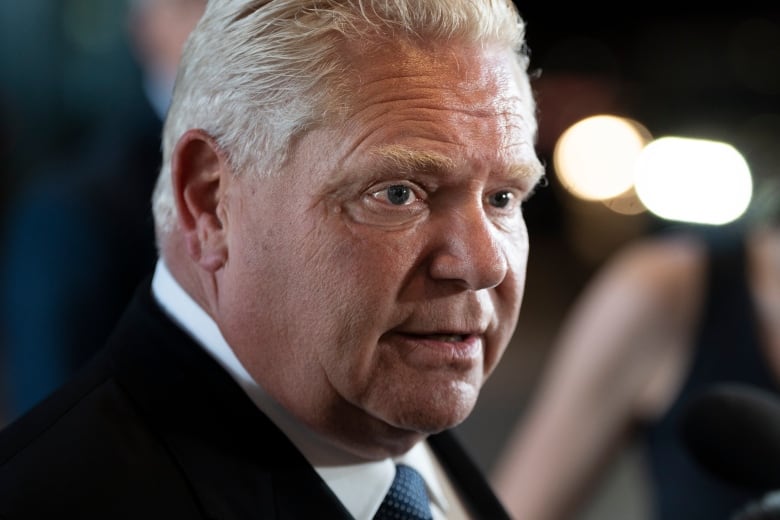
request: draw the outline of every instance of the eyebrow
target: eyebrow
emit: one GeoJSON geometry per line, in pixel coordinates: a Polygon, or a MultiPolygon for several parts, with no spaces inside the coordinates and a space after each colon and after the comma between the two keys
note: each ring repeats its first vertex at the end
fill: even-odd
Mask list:
{"type": "MultiPolygon", "coordinates": [[[[403,171],[453,171],[456,167],[456,163],[452,158],[435,152],[415,150],[399,145],[387,145],[372,150],[372,154],[382,159],[396,169],[403,171]]],[[[537,159],[527,164],[516,164],[509,166],[507,170],[510,177],[532,180],[535,184],[542,180],[545,174],[544,167],[537,159]]]]}
{"type": "Polygon", "coordinates": [[[372,154],[381,158],[386,162],[400,170],[416,171],[440,171],[453,170],[455,167],[455,161],[448,157],[435,152],[414,150],[398,145],[390,145],[377,148],[372,151],[372,154]]]}

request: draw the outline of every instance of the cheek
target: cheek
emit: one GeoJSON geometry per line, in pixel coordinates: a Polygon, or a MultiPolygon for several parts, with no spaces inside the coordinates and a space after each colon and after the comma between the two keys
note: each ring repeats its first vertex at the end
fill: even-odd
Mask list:
{"type": "Polygon", "coordinates": [[[517,233],[514,234],[508,242],[506,250],[506,256],[509,269],[509,273],[514,290],[518,295],[518,297],[521,301],[525,284],[530,245],[527,231],[524,220],[517,233]]]}
{"type": "Polygon", "coordinates": [[[324,265],[337,278],[334,282],[336,291],[347,287],[359,293],[366,293],[370,299],[380,300],[397,294],[408,270],[415,260],[417,254],[413,243],[400,233],[393,233],[361,225],[347,219],[337,222],[333,222],[331,226],[318,228],[325,230],[323,235],[309,243],[320,245],[316,247],[307,247],[308,262],[312,271],[322,271],[324,265]]]}
{"type": "Polygon", "coordinates": [[[508,253],[508,263],[509,267],[507,279],[505,285],[506,294],[503,296],[509,303],[507,311],[511,316],[512,330],[517,319],[524,295],[529,249],[529,244],[527,234],[522,234],[517,240],[513,241],[512,246],[508,253]]]}
{"type": "MultiPolygon", "coordinates": [[[[366,382],[374,360],[379,337],[398,321],[398,295],[405,279],[407,267],[402,260],[410,254],[381,236],[358,236],[342,230],[334,232],[332,227],[325,240],[320,237],[310,240],[298,257],[304,259],[299,268],[302,274],[294,283],[303,283],[308,294],[304,311],[310,323],[307,327],[325,340],[321,345],[321,360],[332,375],[341,374],[340,381],[356,387],[366,382]]],[[[300,305],[290,301],[291,306],[300,314],[300,305]]]]}
{"type": "Polygon", "coordinates": [[[512,242],[512,247],[507,249],[508,273],[502,284],[495,288],[492,294],[494,308],[497,309],[497,317],[498,321],[493,348],[486,352],[485,363],[485,374],[490,374],[497,365],[513,335],[518,320],[524,294],[528,252],[528,240],[521,237],[517,240],[512,242]]]}
{"type": "MultiPolygon", "coordinates": [[[[357,239],[333,226],[322,225],[300,236],[285,256],[286,260],[280,264],[281,276],[287,276],[289,286],[284,298],[288,303],[290,311],[298,315],[304,313],[313,330],[320,330],[329,336],[350,336],[382,319],[388,311],[382,307],[387,303],[386,295],[391,294],[392,278],[388,273],[392,263],[387,263],[390,253],[365,239],[357,239]],[[367,320],[366,315],[376,319],[367,320]]],[[[362,330],[361,337],[367,333],[362,330]]]]}

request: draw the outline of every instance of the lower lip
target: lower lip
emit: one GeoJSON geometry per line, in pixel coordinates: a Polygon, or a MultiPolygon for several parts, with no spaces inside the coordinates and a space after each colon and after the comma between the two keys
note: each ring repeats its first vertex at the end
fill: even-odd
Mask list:
{"type": "Polygon", "coordinates": [[[420,366],[461,368],[465,369],[472,368],[474,364],[481,361],[483,354],[483,342],[481,337],[476,335],[468,335],[460,341],[445,341],[428,338],[397,333],[392,333],[383,337],[381,342],[388,345],[409,362],[420,366]]]}

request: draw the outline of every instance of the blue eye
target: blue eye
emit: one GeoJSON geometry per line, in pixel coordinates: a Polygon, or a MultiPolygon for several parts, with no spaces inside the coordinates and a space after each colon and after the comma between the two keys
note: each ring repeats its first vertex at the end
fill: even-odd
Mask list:
{"type": "Polygon", "coordinates": [[[386,207],[395,207],[406,210],[412,207],[416,207],[422,199],[421,191],[412,184],[403,182],[396,184],[386,184],[374,187],[370,194],[372,198],[381,203],[386,207]]]}
{"type": "Polygon", "coordinates": [[[385,189],[387,200],[394,205],[403,205],[408,203],[413,194],[412,190],[408,187],[403,185],[393,185],[385,189]]]}
{"type": "Polygon", "coordinates": [[[374,193],[375,197],[385,200],[394,206],[405,206],[415,201],[416,196],[411,187],[401,184],[393,184],[374,193]]]}
{"type": "Polygon", "coordinates": [[[500,191],[490,195],[488,198],[488,202],[493,206],[497,208],[505,208],[513,202],[514,196],[513,192],[506,191],[500,191]]]}

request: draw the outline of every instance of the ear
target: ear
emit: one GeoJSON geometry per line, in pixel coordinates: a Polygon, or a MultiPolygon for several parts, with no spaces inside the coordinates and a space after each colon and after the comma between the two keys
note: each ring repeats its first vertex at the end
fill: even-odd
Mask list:
{"type": "Polygon", "coordinates": [[[174,198],[187,251],[191,258],[207,271],[214,272],[224,265],[227,259],[226,221],[224,212],[225,192],[231,173],[227,159],[213,138],[202,129],[191,129],[180,138],[173,153],[171,169],[174,198]]]}

